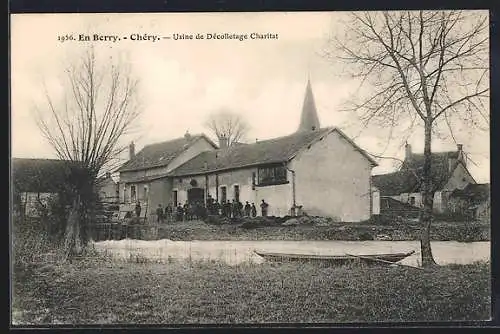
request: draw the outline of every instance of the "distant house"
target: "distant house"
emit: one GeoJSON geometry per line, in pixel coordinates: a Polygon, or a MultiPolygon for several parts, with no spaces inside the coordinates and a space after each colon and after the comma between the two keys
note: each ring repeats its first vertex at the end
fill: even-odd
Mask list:
{"type": "Polygon", "coordinates": [[[146,214],[144,207],[152,214],[158,205],[176,205],[188,202],[205,202],[209,195],[219,202],[236,200],[253,203],[258,207],[263,199],[268,203],[268,215],[283,216],[301,209],[311,215],[328,216],[351,222],[369,219],[371,214],[371,170],[378,164],[339,129],[334,127],[320,128],[310,82],[308,81],[299,129],[290,135],[249,144],[233,145],[228,146],[226,139],[221,139],[218,147],[203,135],[185,137],[162,143],[147,146],[135,156],[133,147],[131,147],[131,159],[120,168],[120,200],[131,210],[134,203],[138,201],[143,208],[142,214],[146,214]]]}
{"type": "MultiPolygon", "coordinates": [[[[435,192],[434,197],[434,205],[433,210],[437,213],[446,213],[450,211],[449,206],[450,195],[455,191],[464,189],[470,184],[476,184],[476,182],[468,170],[465,155],[463,151],[462,145],[457,145],[457,150],[448,152],[433,152],[431,158],[431,171],[432,187],[435,192]]],[[[379,193],[381,198],[388,197],[410,205],[414,207],[422,207],[422,183],[424,154],[415,154],[411,151],[411,147],[408,143],[405,148],[405,159],[401,167],[398,171],[392,173],[380,175],[376,175],[372,177],[372,183],[379,193]]],[[[381,212],[385,209],[381,206],[381,212]]],[[[391,208],[385,208],[387,210],[391,208]]]]}
{"type": "Polygon", "coordinates": [[[490,209],[491,205],[490,190],[490,184],[469,184],[463,189],[456,189],[450,194],[449,203],[449,210],[453,213],[466,213],[471,218],[477,220],[490,220],[490,209]]]}
{"type": "Polygon", "coordinates": [[[13,203],[14,210],[28,217],[37,217],[39,213],[37,208],[41,205],[45,205],[50,197],[58,194],[61,190],[65,182],[68,170],[68,162],[63,160],[53,159],[31,159],[13,158],[11,163],[13,193],[14,199],[13,203]]]}
{"type": "Polygon", "coordinates": [[[119,204],[119,186],[118,182],[113,179],[110,172],[105,174],[105,175],[97,179],[96,184],[100,201],[104,203],[111,204],[119,204]]]}

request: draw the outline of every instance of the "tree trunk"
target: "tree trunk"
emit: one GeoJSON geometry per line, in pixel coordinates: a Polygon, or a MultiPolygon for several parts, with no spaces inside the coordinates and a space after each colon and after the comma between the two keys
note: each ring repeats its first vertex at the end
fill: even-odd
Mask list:
{"type": "Polygon", "coordinates": [[[436,264],[433,257],[430,241],[430,231],[432,220],[433,202],[434,192],[431,175],[431,135],[432,123],[426,121],[425,126],[424,158],[422,188],[423,208],[420,217],[420,222],[422,227],[421,238],[421,250],[422,266],[426,267],[431,266],[436,264]]]}
{"type": "Polygon", "coordinates": [[[83,248],[82,243],[80,232],[81,227],[80,216],[80,199],[78,195],[73,201],[67,221],[64,243],[65,259],[73,255],[81,253],[83,248]]]}

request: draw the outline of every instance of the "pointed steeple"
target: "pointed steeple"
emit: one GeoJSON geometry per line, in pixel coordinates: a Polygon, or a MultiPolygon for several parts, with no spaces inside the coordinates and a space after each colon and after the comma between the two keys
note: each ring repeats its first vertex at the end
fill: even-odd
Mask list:
{"type": "Polygon", "coordinates": [[[320,124],[316,108],[309,76],[308,78],[305,95],[303,105],[300,123],[299,127],[297,132],[306,131],[312,131],[320,129],[320,124]]]}

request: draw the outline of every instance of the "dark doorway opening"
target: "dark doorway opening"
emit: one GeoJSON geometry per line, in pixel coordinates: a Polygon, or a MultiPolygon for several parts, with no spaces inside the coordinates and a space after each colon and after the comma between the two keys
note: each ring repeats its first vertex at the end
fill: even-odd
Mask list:
{"type": "Polygon", "coordinates": [[[234,185],[234,199],[235,199],[237,203],[238,202],[240,201],[240,192],[239,185],[234,185]]]}
{"type": "Polygon", "coordinates": [[[204,189],[202,188],[192,188],[187,191],[188,201],[189,203],[193,204],[195,203],[203,205],[204,203],[204,189]]]}
{"type": "Polygon", "coordinates": [[[221,203],[225,203],[227,200],[227,188],[224,186],[222,186],[221,189],[221,203]]]}
{"type": "Polygon", "coordinates": [[[178,206],[179,205],[178,200],[178,194],[177,190],[175,190],[172,192],[173,196],[173,204],[174,206],[178,206]]]}

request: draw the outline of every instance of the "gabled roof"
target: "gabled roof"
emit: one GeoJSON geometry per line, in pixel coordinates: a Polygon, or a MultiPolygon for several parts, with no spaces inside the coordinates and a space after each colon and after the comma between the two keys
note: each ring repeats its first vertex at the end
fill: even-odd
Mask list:
{"type": "Polygon", "coordinates": [[[409,171],[399,171],[391,173],[372,176],[372,184],[377,187],[379,191],[381,196],[394,196],[398,195],[402,193],[408,193],[419,192],[418,188],[419,189],[416,177],[409,171]]]}
{"type": "MultiPolygon", "coordinates": [[[[431,155],[431,159],[432,167],[442,168],[444,166],[448,171],[448,159],[458,159],[458,151],[450,151],[448,152],[433,152],[431,155]]],[[[411,159],[405,159],[402,168],[411,168],[416,170],[423,167],[424,161],[424,154],[417,154],[411,153],[411,159]]]]}
{"type": "Polygon", "coordinates": [[[60,191],[66,182],[69,172],[69,167],[72,162],[56,159],[35,159],[13,158],[12,161],[12,183],[15,191],[22,192],[47,193],[52,193],[60,191]]]}
{"type": "Polygon", "coordinates": [[[286,136],[250,144],[231,146],[225,149],[204,152],[200,154],[174,170],[168,175],[173,176],[177,176],[196,175],[218,171],[270,164],[287,162],[303,149],[332,132],[337,132],[343,137],[359,151],[374,165],[377,163],[365,152],[355,144],[337,128],[324,128],[313,131],[299,132],[286,136]]]}
{"type": "Polygon", "coordinates": [[[187,136],[163,142],[147,145],[130,160],[123,164],[118,170],[120,172],[147,169],[149,168],[166,166],[197,141],[204,139],[216,149],[217,145],[204,135],[195,135],[187,136]]]}
{"type": "MultiPolygon", "coordinates": [[[[421,191],[421,182],[423,175],[423,170],[424,154],[412,154],[410,159],[405,159],[399,171],[391,173],[372,176],[373,185],[378,188],[382,196],[394,196],[403,193],[413,193],[421,191]]],[[[446,184],[452,175],[458,164],[463,163],[458,160],[458,151],[450,152],[436,152],[431,154],[431,172],[432,184],[436,190],[442,189],[446,184]],[[450,169],[449,159],[452,159],[452,164],[450,169]]]]}

